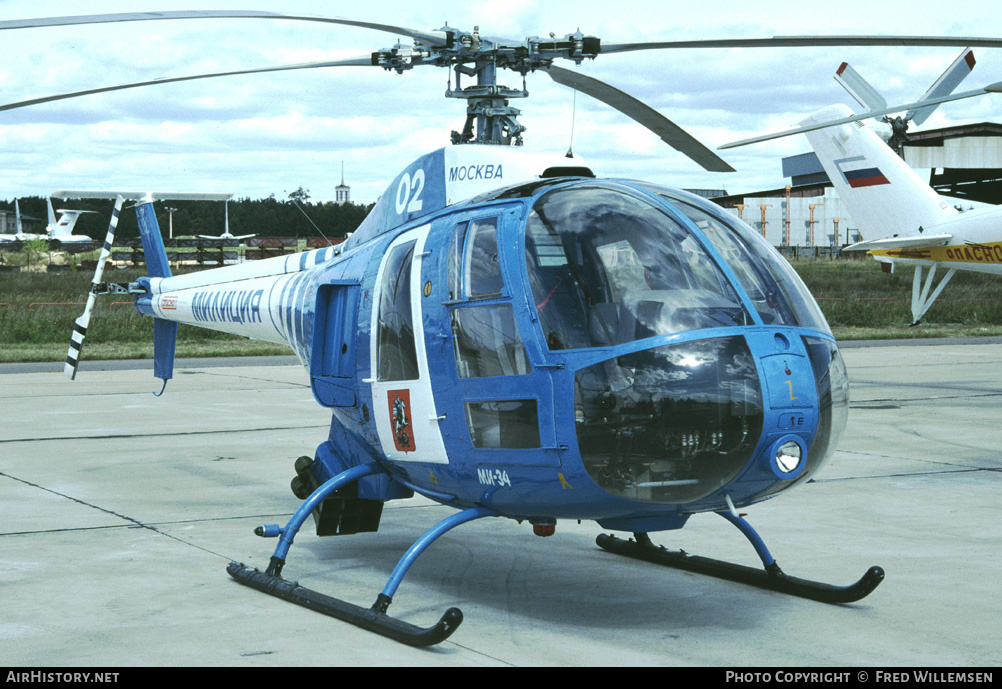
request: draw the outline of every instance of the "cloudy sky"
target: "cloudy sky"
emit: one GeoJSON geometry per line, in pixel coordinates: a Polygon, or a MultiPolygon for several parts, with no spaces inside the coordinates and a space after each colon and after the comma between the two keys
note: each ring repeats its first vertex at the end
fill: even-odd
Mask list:
{"type": "MultiPolygon", "coordinates": [[[[401,167],[425,152],[447,145],[450,131],[463,127],[465,103],[443,97],[449,73],[431,66],[399,75],[372,68],[355,67],[232,77],[103,94],[0,113],[0,199],[46,195],[59,188],[113,188],[234,193],[237,198],[283,197],[302,185],[315,200],[333,199],[342,164],[355,201],[374,201],[401,167]]],[[[1002,2],[987,0],[950,4],[937,1],[754,2],[501,0],[359,3],[310,1],[282,4],[247,0],[213,3],[211,8],[277,11],[382,22],[426,31],[451,26],[516,38],[581,31],[607,42],[841,34],[932,35],[1002,38],[1002,2]]],[[[724,143],[787,128],[820,107],[836,102],[856,105],[832,77],[846,59],[893,103],[914,102],[958,55],[961,48],[772,48],[653,51],[602,56],[579,69],[645,101],[713,149],[724,143]]],[[[0,43],[0,103],[153,78],[359,56],[396,43],[394,34],[333,25],[252,19],[210,19],[3,31],[0,43]]],[[[573,139],[573,150],[603,176],[641,178],[678,187],[726,189],[733,193],[783,186],[780,158],[809,150],[803,136],[719,152],[738,172],[708,173],[647,131],[587,96],[574,94],[543,75],[529,75],[530,99],[519,101],[528,149],[565,152],[573,139]]],[[[192,2],[0,0],[0,20],[92,13],[192,9],[192,2]]],[[[922,129],[1002,119],[1002,94],[941,106],[922,129]]],[[[975,50],[978,65],[959,91],[1002,80],[1002,49],[975,50]]],[[[500,81],[521,87],[521,76],[507,72],[500,81]]]]}

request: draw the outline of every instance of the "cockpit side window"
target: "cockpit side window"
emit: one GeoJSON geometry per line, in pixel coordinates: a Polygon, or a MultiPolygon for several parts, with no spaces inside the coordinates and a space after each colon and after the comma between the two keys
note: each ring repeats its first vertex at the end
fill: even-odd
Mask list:
{"type": "Polygon", "coordinates": [[[453,337],[459,376],[463,378],[520,375],[530,373],[531,369],[514,318],[512,306],[508,304],[493,304],[452,309],[453,337]]]}
{"type": "Polygon", "coordinates": [[[378,380],[415,380],[419,378],[411,304],[411,266],[415,242],[411,241],[397,246],[392,249],[383,268],[379,302],[377,352],[378,380]]]}
{"type": "Polygon", "coordinates": [[[829,332],[828,325],[807,289],[791,267],[759,236],[738,226],[725,223],[694,205],[675,198],[665,196],[671,205],[690,219],[722,255],[751,299],[763,322],[767,324],[799,325],[829,332]]]}
{"type": "Polygon", "coordinates": [[[536,201],[526,226],[525,249],[530,285],[548,347],[552,350],[616,345],[651,336],[706,328],[744,325],[750,321],[732,286],[696,238],[653,203],[618,189],[589,185],[552,190],[536,201]]]}
{"type": "Polygon", "coordinates": [[[458,301],[461,297],[463,255],[469,222],[461,222],[456,225],[451,238],[448,259],[448,284],[450,301],[458,301]]]}
{"type": "Polygon", "coordinates": [[[501,296],[504,285],[500,264],[497,240],[497,217],[489,217],[461,223],[457,227],[451,243],[449,261],[449,274],[450,296],[451,300],[493,298],[501,296]]]}
{"type": "Polygon", "coordinates": [[[456,366],[469,438],[474,448],[481,451],[540,448],[539,405],[536,398],[526,398],[524,390],[518,392],[518,399],[509,399],[513,386],[496,385],[501,377],[527,376],[533,373],[517,324],[510,296],[505,293],[499,242],[500,217],[493,216],[459,221],[454,227],[447,260],[448,301],[456,366]]]}
{"type": "Polygon", "coordinates": [[[453,339],[458,371],[460,378],[474,378],[498,376],[522,375],[532,372],[515,321],[513,307],[507,300],[500,302],[504,285],[498,248],[498,217],[486,217],[458,223],[454,230],[448,257],[448,278],[453,339]]]}

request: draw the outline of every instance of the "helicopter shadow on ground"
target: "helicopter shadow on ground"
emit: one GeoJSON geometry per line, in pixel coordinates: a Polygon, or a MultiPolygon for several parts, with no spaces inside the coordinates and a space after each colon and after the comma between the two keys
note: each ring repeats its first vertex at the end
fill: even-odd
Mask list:
{"type": "MultiPolygon", "coordinates": [[[[509,629],[552,625],[603,630],[646,630],[661,635],[724,624],[728,629],[754,630],[759,618],[784,605],[781,596],[685,572],[670,570],[607,553],[595,545],[595,536],[603,530],[596,524],[559,523],[557,535],[544,539],[533,536],[528,524],[505,519],[485,519],[445,536],[431,546],[411,568],[394,598],[389,613],[414,624],[430,624],[449,607],[460,607],[470,624],[502,619],[509,629]]],[[[451,510],[440,507],[385,511],[379,534],[298,542],[299,560],[292,552],[284,575],[307,587],[360,604],[370,604],[411,542],[451,510]]]]}

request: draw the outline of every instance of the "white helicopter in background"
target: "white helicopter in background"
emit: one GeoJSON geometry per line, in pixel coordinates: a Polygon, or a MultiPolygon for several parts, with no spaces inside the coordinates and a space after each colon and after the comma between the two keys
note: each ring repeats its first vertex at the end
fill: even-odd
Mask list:
{"type": "Polygon", "coordinates": [[[842,104],[825,107],[801,122],[798,128],[723,145],[720,150],[804,133],[836,191],[865,240],[843,248],[843,251],[866,251],[884,266],[885,272],[892,272],[897,265],[914,266],[911,306],[913,325],[918,324],[958,270],[1002,275],[1002,207],[989,207],[960,212],[921,178],[895,150],[895,137],[906,137],[907,122],[920,123],[941,103],[1001,92],[1002,82],[952,95],[948,95],[974,67],[973,53],[966,49],[918,102],[889,108],[881,95],[844,62],[835,77],[867,111],[858,115],[842,104]],[[893,127],[895,133],[887,143],[861,120],[880,116],[893,127]],[[935,278],[940,266],[948,271],[934,288],[935,278]],[[908,111],[905,116],[892,119],[886,115],[908,111]]]}

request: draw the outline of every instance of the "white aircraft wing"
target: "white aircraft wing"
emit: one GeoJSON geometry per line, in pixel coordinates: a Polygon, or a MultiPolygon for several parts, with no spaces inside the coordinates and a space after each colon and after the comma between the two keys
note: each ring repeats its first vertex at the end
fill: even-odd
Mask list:
{"type": "Polygon", "coordinates": [[[53,198],[72,199],[106,199],[115,200],[119,195],[125,200],[142,200],[150,196],[154,201],[166,200],[215,201],[224,201],[232,198],[234,194],[190,192],[162,192],[130,191],[80,190],[58,190],[49,195],[53,198]]]}
{"type": "Polygon", "coordinates": [[[929,236],[916,235],[901,237],[894,237],[860,242],[843,248],[843,251],[859,251],[882,250],[900,248],[912,248],[941,246],[945,245],[953,238],[952,234],[927,235],[929,236]]]}

